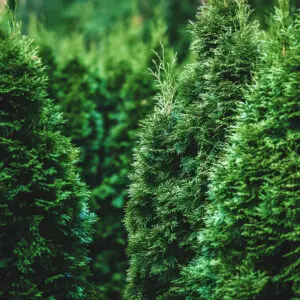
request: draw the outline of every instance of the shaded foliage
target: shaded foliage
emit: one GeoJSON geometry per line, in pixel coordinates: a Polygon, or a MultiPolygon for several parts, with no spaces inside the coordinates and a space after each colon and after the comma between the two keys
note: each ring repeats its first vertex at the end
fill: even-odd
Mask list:
{"type": "Polygon", "coordinates": [[[1,210],[0,251],[0,296],[4,299],[20,299],[21,297],[29,299],[78,299],[91,298],[92,288],[87,279],[90,275],[88,264],[88,245],[91,241],[92,225],[95,216],[89,212],[88,205],[89,192],[79,178],[76,166],[78,151],[72,147],[68,138],[61,134],[63,121],[60,114],[56,112],[53,104],[47,97],[47,78],[43,67],[30,40],[22,36],[17,25],[13,24],[10,30],[2,30],[0,44],[0,150],[1,154],[0,167],[1,188],[0,199],[1,210]]]}
{"type": "Polygon", "coordinates": [[[156,90],[153,79],[148,70],[154,55],[151,49],[157,50],[161,47],[159,42],[168,43],[165,34],[166,28],[162,19],[157,16],[149,23],[147,29],[141,16],[137,15],[119,22],[108,37],[102,40],[99,57],[102,68],[101,77],[105,79],[106,84],[105,93],[106,97],[104,110],[105,114],[104,121],[105,133],[102,154],[103,162],[101,172],[101,179],[98,186],[93,190],[93,207],[103,221],[97,224],[97,232],[92,251],[95,256],[94,270],[95,274],[103,274],[97,280],[109,297],[118,297],[119,293],[125,282],[125,271],[127,267],[127,259],[125,254],[126,234],[122,221],[124,214],[124,206],[127,201],[127,188],[129,184],[128,175],[132,161],[132,154],[138,123],[153,107],[152,97],[156,90]],[[103,285],[103,277],[108,284],[103,285]]]}
{"type": "Polygon", "coordinates": [[[166,27],[157,10],[156,18],[146,23],[142,16],[137,14],[118,22],[108,35],[102,38],[100,45],[88,45],[82,35],[75,34],[70,37],[63,37],[59,39],[50,32],[41,28],[37,29],[34,23],[30,27],[30,32],[40,46],[40,53],[48,67],[50,79],[49,93],[55,100],[67,120],[64,127],[64,131],[81,150],[80,164],[83,177],[92,189],[91,208],[101,218],[96,227],[95,239],[91,247],[93,279],[97,284],[100,296],[108,299],[120,297],[120,293],[125,281],[125,272],[127,265],[125,252],[126,234],[122,222],[124,205],[127,199],[128,174],[132,160],[131,155],[139,120],[143,118],[147,112],[151,111],[153,106],[152,97],[157,89],[148,69],[155,54],[151,50],[158,51],[161,43],[167,44],[166,27]]]}

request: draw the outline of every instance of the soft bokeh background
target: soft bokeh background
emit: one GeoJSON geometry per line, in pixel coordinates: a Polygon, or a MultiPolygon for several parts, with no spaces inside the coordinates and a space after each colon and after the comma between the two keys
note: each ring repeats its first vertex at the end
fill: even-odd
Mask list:
{"type": "MultiPolygon", "coordinates": [[[[132,150],[135,146],[136,135],[139,122],[153,109],[153,96],[156,91],[155,81],[148,69],[153,67],[153,60],[157,56],[156,52],[169,60],[177,53],[179,71],[191,58],[187,55],[190,42],[190,36],[186,26],[195,16],[201,0],[50,0],[10,0],[9,4],[16,12],[17,18],[23,22],[23,31],[32,37],[46,68],[49,78],[49,95],[58,105],[58,110],[63,113],[65,120],[65,134],[70,137],[75,145],[81,149],[81,159],[79,165],[81,175],[91,190],[90,207],[99,217],[95,230],[95,238],[91,248],[91,258],[90,262],[97,293],[96,299],[120,299],[125,282],[127,265],[126,250],[126,234],[122,220],[127,198],[128,175],[130,171],[132,158],[132,150]]],[[[250,0],[254,10],[253,17],[259,21],[262,27],[267,27],[265,16],[272,10],[275,0],[250,0]]]]}

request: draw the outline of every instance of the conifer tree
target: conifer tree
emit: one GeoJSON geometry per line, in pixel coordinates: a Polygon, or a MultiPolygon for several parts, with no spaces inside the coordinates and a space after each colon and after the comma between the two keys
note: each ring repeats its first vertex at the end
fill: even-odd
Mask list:
{"type": "Polygon", "coordinates": [[[224,154],[212,171],[209,193],[210,201],[205,218],[205,228],[200,235],[200,247],[202,251],[193,264],[184,271],[183,289],[189,288],[194,291],[192,299],[266,299],[275,300],[300,298],[299,249],[299,199],[300,195],[299,152],[299,129],[300,119],[299,100],[300,30],[299,14],[293,20],[289,14],[288,0],[279,0],[279,6],[271,23],[271,32],[263,46],[263,56],[255,76],[255,82],[245,94],[246,103],[240,106],[236,127],[234,127],[224,154]]]}
{"type": "Polygon", "coordinates": [[[101,159],[99,154],[104,133],[103,122],[103,108],[102,110],[104,96],[102,94],[103,83],[98,73],[96,68],[92,66],[95,62],[95,54],[92,48],[90,51],[85,44],[84,38],[81,34],[75,33],[68,37],[58,36],[51,31],[49,31],[40,23],[38,23],[36,17],[31,16],[29,27],[29,35],[34,38],[34,42],[38,47],[39,55],[46,67],[47,74],[49,78],[48,92],[50,97],[58,104],[60,111],[66,121],[63,130],[64,134],[72,139],[72,143],[80,149],[80,155],[79,164],[81,176],[88,185],[93,188],[98,185],[99,173],[101,169],[101,159]]]}
{"type": "Polygon", "coordinates": [[[67,121],[64,126],[64,133],[68,136],[72,138],[72,142],[78,147],[80,147],[80,165],[82,177],[90,187],[94,187],[98,184],[101,158],[99,153],[103,139],[104,132],[102,112],[99,108],[104,97],[101,92],[102,83],[100,78],[82,58],[80,54],[75,56],[62,62],[56,64],[56,68],[52,74],[49,74],[50,78],[49,94],[59,105],[64,117],[67,121]]]}
{"type": "Polygon", "coordinates": [[[208,172],[222,149],[228,127],[233,122],[237,104],[242,98],[242,91],[251,80],[251,72],[254,66],[258,52],[257,47],[258,25],[249,22],[250,8],[241,0],[211,0],[201,7],[193,28],[194,40],[192,48],[196,57],[194,63],[188,67],[181,79],[176,97],[174,98],[174,82],[160,84],[163,90],[160,101],[155,112],[143,124],[138,149],[135,153],[134,172],[131,177],[130,198],[127,208],[126,224],[129,235],[128,251],[130,258],[130,267],[128,273],[128,284],[126,292],[127,299],[174,299],[172,298],[185,299],[185,294],[177,286],[180,282],[180,269],[187,264],[195,255],[197,242],[197,231],[202,225],[203,210],[207,199],[208,172]]]}
{"type": "MultiPolygon", "coordinates": [[[[0,203],[1,211],[0,234],[0,298],[5,299],[86,299],[91,291],[87,279],[90,273],[88,268],[87,247],[91,241],[92,225],[95,217],[89,211],[87,203],[90,194],[79,178],[75,164],[77,160],[77,151],[70,143],[69,139],[62,135],[62,117],[55,109],[52,102],[47,98],[47,77],[30,39],[22,36],[18,27],[14,25],[10,31],[1,30],[0,49],[0,150],[1,154],[0,165],[0,203]]],[[[1,23],[6,23],[1,12],[1,23]]]]}

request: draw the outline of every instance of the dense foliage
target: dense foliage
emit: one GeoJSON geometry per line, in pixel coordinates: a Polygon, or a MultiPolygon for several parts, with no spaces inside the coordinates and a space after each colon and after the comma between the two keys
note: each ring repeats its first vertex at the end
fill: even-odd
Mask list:
{"type": "Polygon", "coordinates": [[[300,29],[299,16],[293,21],[290,16],[286,0],[281,0],[271,27],[271,33],[263,48],[263,56],[255,77],[255,83],[245,95],[245,104],[240,107],[238,120],[222,158],[215,166],[211,175],[211,182],[209,194],[210,202],[205,215],[205,229],[201,231],[199,240],[202,251],[193,264],[184,271],[184,289],[188,286],[194,293],[192,299],[296,299],[300,296],[299,285],[299,221],[296,216],[299,212],[299,161],[299,79],[300,49],[299,45],[300,29]]]}
{"type": "Polygon", "coordinates": [[[165,35],[166,27],[162,19],[157,17],[145,26],[141,17],[134,16],[128,20],[119,22],[107,38],[102,40],[102,45],[99,56],[101,69],[101,78],[105,79],[104,124],[105,131],[102,158],[103,162],[99,184],[93,191],[93,206],[102,221],[97,224],[97,232],[92,251],[95,256],[94,270],[96,274],[103,274],[99,279],[99,285],[112,297],[116,297],[115,291],[119,293],[125,282],[125,271],[127,267],[127,259],[125,253],[126,235],[122,220],[124,216],[124,206],[127,201],[127,186],[129,185],[128,174],[132,160],[131,155],[134,144],[138,123],[146,114],[152,110],[153,104],[152,98],[156,89],[148,69],[155,54],[150,49],[158,51],[160,47],[160,42],[166,44],[167,40],[165,35]],[[103,285],[102,277],[108,282],[107,286],[103,285]]]}
{"type": "Polygon", "coordinates": [[[299,14],[295,12],[296,0],[110,0],[57,0],[47,1],[25,0],[0,0],[0,299],[161,299],[212,299],[263,300],[300,299],[299,250],[299,139],[299,14]],[[5,2],[23,22],[22,32],[27,33],[33,40],[21,35],[19,26],[3,12],[5,2]],[[195,20],[187,30],[186,25],[190,19],[195,20]],[[266,18],[266,12],[273,12],[272,17],[266,18]],[[191,50],[187,51],[192,36],[191,50]],[[274,10],[274,1],[280,6],[274,10]]]}
{"type": "Polygon", "coordinates": [[[200,1],[198,0],[187,0],[183,1],[179,0],[166,0],[162,1],[158,0],[141,0],[137,1],[145,19],[152,18],[155,12],[152,7],[160,6],[162,13],[163,18],[167,25],[167,34],[169,38],[170,43],[177,53],[178,60],[180,61],[187,57],[190,40],[190,35],[187,26],[190,21],[194,21],[196,14],[200,1]]]}
{"type": "Polygon", "coordinates": [[[25,0],[19,2],[18,13],[22,19],[27,29],[28,21],[28,12],[35,12],[38,16],[39,20],[43,20],[47,28],[66,35],[75,31],[82,33],[88,41],[93,41],[97,40],[101,42],[103,37],[110,33],[116,22],[121,19],[127,18],[133,15],[139,15],[146,23],[155,17],[157,8],[159,7],[163,21],[167,26],[167,34],[171,44],[179,54],[182,59],[186,56],[190,38],[186,29],[189,20],[194,20],[200,0],[187,0],[183,1],[177,0],[109,0],[57,0],[45,1],[25,0]]]}
{"type": "MultiPolygon", "coordinates": [[[[104,132],[102,111],[98,109],[101,105],[104,98],[102,94],[102,82],[98,75],[84,59],[84,54],[78,53],[63,59],[57,59],[52,66],[52,71],[49,72],[50,83],[49,88],[49,95],[59,104],[61,112],[63,112],[64,117],[67,121],[64,125],[64,133],[68,136],[72,138],[72,142],[81,149],[80,165],[82,177],[88,185],[92,187],[96,185],[99,177],[100,167],[100,156],[99,154],[103,139],[104,132]]],[[[70,47],[75,46],[72,38],[66,44],[66,50],[70,47]]]]}
{"type": "Polygon", "coordinates": [[[187,68],[179,84],[178,94],[174,97],[173,82],[162,84],[162,104],[157,107],[156,112],[145,121],[142,128],[138,149],[135,153],[134,171],[130,191],[131,198],[128,204],[126,222],[129,235],[129,246],[130,266],[128,278],[127,295],[128,299],[166,299],[173,296],[180,276],[180,269],[192,259],[196,250],[197,229],[202,226],[203,206],[207,200],[208,172],[223,146],[228,126],[233,122],[237,104],[242,99],[242,91],[251,80],[251,73],[257,57],[257,25],[248,21],[250,10],[244,1],[226,1],[210,0],[201,8],[193,28],[194,42],[192,47],[196,56],[195,62],[187,68]]]}
{"type": "MultiPolygon", "coordinates": [[[[153,107],[152,97],[156,90],[153,79],[148,69],[155,55],[153,51],[159,51],[161,47],[160,42],[167,46],[166,27],[157,10],[156,16],[151,20],[146,21],[138,14],[117,22],[108,36],[102,38],[100,45],[88,46],[80,34],[74,34],[70,37],[55,38],[53,34],[37,24],[33,18],[28,30],[39,46],[40,53],[47,66],[50,79],[49,92],[52,98],[60,105],[60,109],[67,121],[64,127],[64,131],[81,150],[80,166],[82,167],[82,175],[92,190],[91,206],[93,210],[101,219],[96,226],[96,234],[91,248],[93,279],[98,285],[100,294],[107,298],[118,297],[125,281],[125,271],[127,267],[125,251],[126,235],[122,222],[124,205],[127,199],[128,174],[131,162],[131,153],[134,146],[135,134],[139,122],[153,107]]],[[[167,49],[166,56],[171,51],[167,49]]]]}
{"type": "Polygon", "coordinates": [[[38,47],[39,53],[43,62],[46,66],[46,70],[49,77],[48,93],[58,106],[60,112],[62,112],[66,121],[63,128],[64,133],[71,138],[73,143],[80,149],[80,157],[79,164],[81,175],[87,184],[91,187],[95,187],[98,183],[99,178],[102,166],[100,161],[102,156],[100,152],[103,145],[104,131],[104,116],[105,112],[103,108],[105,100],[104,91],[104,81],[100,76],[97,67],[95,66],[96,54],[93,47],[90,50],[85,43],[84,37],[80,34],[74,33],[69,37],[56,36],[52,31],[48,31],[41,23],[37,22],[36,17],[32,16],[29,26],[29,33],[38,47]]]}
{"type": "MultiPolygon", "coordinates": [[[[47,78],[43,67],[30,40],[22,36],[17,26],[12,24],[12,29],[1,30],[0,51],[0,148],[1,156],[0,165],[1,193],[0,266],[1,284],[0,295],[2,299],[80,299],[89,298],[92,288],[87,279],[90,275],[88,264],[88,245],[91,241],[91,227],[95,217],[89,212],[87,203],[89,194],[84,184],[80,181],[75,164],[77,160],[77,150],[71,146],[69,139],[60,133],[62,128],[62,119],[60,114],[56,112],[52,102],[47,98],[47,78]]],[[[1,14],[1,22],[5,22],[3,15],[1,14]]]]}

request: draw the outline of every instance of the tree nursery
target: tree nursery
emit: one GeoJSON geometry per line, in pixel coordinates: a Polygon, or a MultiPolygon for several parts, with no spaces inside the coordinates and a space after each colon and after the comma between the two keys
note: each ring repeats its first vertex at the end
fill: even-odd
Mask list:
{"type": "Polygon", "coordinates": [[[239,300],[300,300],[300,293],[300,3],[295,0],[45,0],[0,0],[0,300],[239,300]]]}

